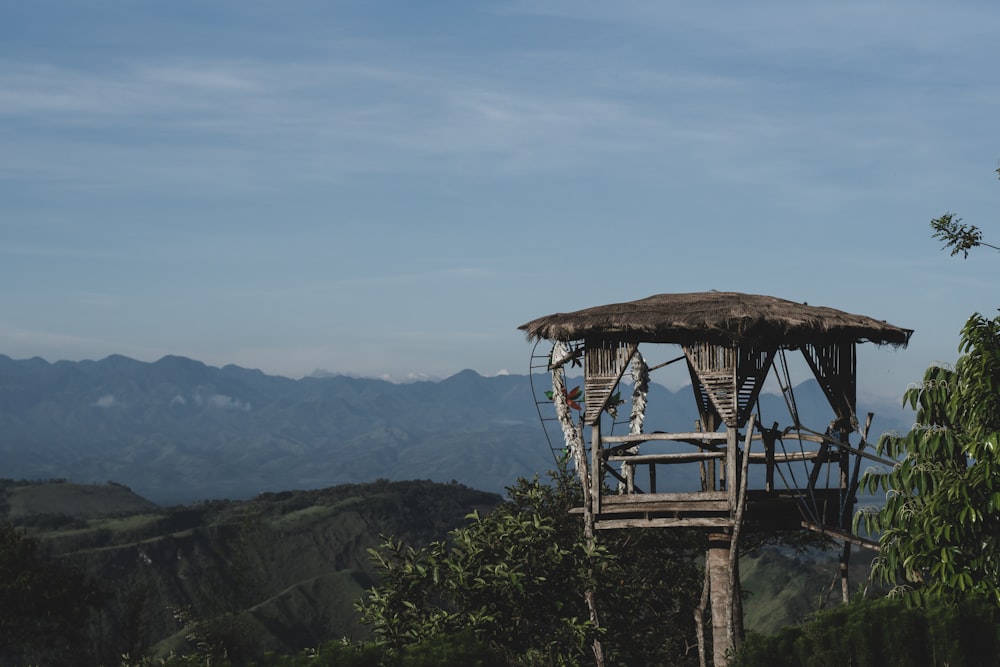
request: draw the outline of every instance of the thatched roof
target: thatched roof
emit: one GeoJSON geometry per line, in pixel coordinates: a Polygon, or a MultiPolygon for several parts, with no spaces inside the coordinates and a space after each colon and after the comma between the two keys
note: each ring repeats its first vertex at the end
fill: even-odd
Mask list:
{"type": "Polygon", "coordinates": [[[804,343],[867,342],[905,347],[912,332],[869,317],[851,314],[831,308],[792,302],[774,297],[741,293],[712,291],[698,293],[660,294],[636,301],[595,307],[569,313],[560,313],[538,318],[519,327],[530,339],[579,340],[591,337],[619,339],[642,342],[686,344],[703,341],[717,343],[739,343],[770,347],[793,347],[804,343]]]}

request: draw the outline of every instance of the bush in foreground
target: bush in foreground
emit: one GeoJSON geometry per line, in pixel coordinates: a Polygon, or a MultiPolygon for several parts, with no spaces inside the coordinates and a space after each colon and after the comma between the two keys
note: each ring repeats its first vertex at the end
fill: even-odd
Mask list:
{"type": "Polygon", "coordinates": [[[1000,610],[989,599],[979,598],[966,600],[956,605],[943,605],[930,608],[912,607],[902,598],[886,598],[878,600],[858,602],[817,614],[801,626],[789,627],[772,636],[750,635],[734,661],[734,667],[840,667],[847,665],[864,667],[993,667],[1000,652],[1000,610]]]}

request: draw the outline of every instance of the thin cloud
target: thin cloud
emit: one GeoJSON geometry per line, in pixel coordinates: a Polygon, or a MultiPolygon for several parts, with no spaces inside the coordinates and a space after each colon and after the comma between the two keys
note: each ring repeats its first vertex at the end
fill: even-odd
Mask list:
{"type": "Polygon", "coordinates": [[[122,405],[113,394],[106,394],[95,401],[91,406],[106,409],[122,405]]]}
{"type": "Polygon", "coordinates": [[[193,399],[197,406],[206,406],[217,409],[223,410],[243,412],[249,412],[251,409],[251,403],[234,397],[219,393],[202,393],[200,389],[194,394],[193,399]]]}

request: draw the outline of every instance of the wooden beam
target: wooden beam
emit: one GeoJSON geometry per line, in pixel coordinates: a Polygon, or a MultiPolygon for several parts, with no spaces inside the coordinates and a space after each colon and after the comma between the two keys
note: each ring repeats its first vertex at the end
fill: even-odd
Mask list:
{"type": "Polygon", "coordinates": [[[852,534],[845,531],[818,525],[810,522],[802,521],[801,524],[802,527],[827,537],[866,548],[877,552],[881,551],[879,543],[852,534]]]}
{"type": "Polygon", "coordinates": [[[638,444],[648,441],[678,441],[725,442],[727,438],[726,432],[689,432],[673,433],[655,432],[648,433],[613,436],[609,435],[604,437],[604,441],[610,443],[623,443],[638,444]]]}
{"type": "Polygon", "coordinates": [[[874,455],[852,446],[848,443],[843,443],[837,440],[815,432],[811,432],[814,434],[814,438],[807,438],[807,434],[803,434],[801,438],[835,446],[844,451],[850,452],[856,455],[891,467],[896,465],[899,461],[895,461],[874,455]]]}
{"type": "Polygon", "coordinates": [[[687,492],[657,493],[626,495],[609,495],[605,497],[605,505],[623,505],[657,501],[669,502],[674,501],[690,501],[694,500],[715,501],[727,501],[727,492],[712,491],[714,492],[687,492]]]}
{"type": "Polygon", "coordinates": [[[636,503],[632,505],[610,505],[605,502],[602,508],[602,516],[613,514],[650,513],[684,513],[688,512],[713,513],[728,517],[728,506],[726,500],[698,500],[687,501],[651,501],[636,503]]]}
{"type": "Polygon", "coordinates": [[[667,366],[679,361],[686,359],[686,355],[681,355],[675,358],[648,368],[648,370],[651,374],[651,372],[667,366]]]}
{"type": "MultiPolygon", "coordinates": [[[[819,457],[821,453],[818,451],[805,451],[801,452],[793,452],[773,453],[771,458],[775,463],[783,462],[812,460],[819,457]]],[[[754,452],[749,454],[749,462],[755,464],[767,463],[769,454],[766,452],[754,452]]]]}
{"type": "Polygon", "coordinates": [[[595,528],[600,530],[609,529],[632,528],[676,528],[680,527],[691,528],[732,528],[732,520],[728,518],[652,518],[648,519],[638,518],[628,518],[626,519],[600,519],[595,523],[595,528]]]}
{"type": "MultiPolygon", "coordinates": [[[[607,456],[607,461],[616,462],[624,462],[636,464],[647,463],[656,463],[669,464],[695,462],[708,460],[725,458],[725,452],[708,451],[704,452],[698,452],[666,454],[620,455],[607,456]]],[[[811,460],[820,456],[821,452],[817,451],[774,453],[773,460],[778,463],[785,462],[811,460]]],[[[750,463],[756,464],[767,463],[767,452],[753,452],[748,455],[750,463]]]]}
{"type": "Polygon", "coordinates": [[[606,457],[608,461],[617,462],[627,462],[632,464],[653,463],[664,463],[662,464],[696,462],[711,459],[719,459],[724,458],[725,452],[718,452],[708,451],[706,452],[697,452],[669,454],[627,455],[614,455],[606,457]]]}

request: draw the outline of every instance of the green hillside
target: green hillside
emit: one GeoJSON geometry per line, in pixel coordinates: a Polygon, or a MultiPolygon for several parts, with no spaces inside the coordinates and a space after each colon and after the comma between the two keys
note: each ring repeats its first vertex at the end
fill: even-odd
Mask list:
{"type": "Polygon", "coordinates": [[[117,485],[81,485],[62,482],[2,484],[5,516],[30,531],[52,556],[85,572],[108,596],[90,629],[92,661],[113,664],[122,655],[163,654],[183,648],[187,636],[204,624],[231,643],[233,659],[265,650],[291,652],[340,637],[363,638],[367,630],[359,624],[352,605],[373,581],[368,548],[378,545],[381,535],[397,535],[416,545],[441,537],[474,510],[487,511],[502,500],[498,495],[473,490],[458,484],[437,484],[426,481],[350,484],[321,490],[268,493],[247,501],[215,501],[169,508],[157,507],[117,485]]]}
{"type": "MultiPolygon", "coordinates": [[[[842,602],[839,572],[839,545],[835,550],[825,551],[812,549],[804,553],[796,553],[788,548],[768,547],[742,558],[740,562],[741,585],[746,598],[744,605],[744,622],[746,629],[764,634],[773,633],[786,626],[798,624],[817,611],[837,606],[842,602]]],[[[867,584],[873,552],[855,547],[850,560],[849,578],[852,595],[867,584]]]]}
{"type": "Polygon", "coordinates": [[[112,483],[106,485],[78,484],[63,482],[56,483],[16,482],[9,480],[0,480],[0,508],[3,518],[16,522],[38,522],[40,517],[69,517],[73,519],[93,519],[105,517],[124,516],[156,511],[156,504],[139,496],[123,485],[112,483]]]}
{"type": "MultiPolygon", "coordinates": [[[[248,501],[212,501],[176,507],[159,507],[118,484],[84,485],[61,481],[31,482],[0,480],[0,516],[30,531],[48,555],[85,573],[105,594],[100,613],[91,619],[88,654],[80,664],[117,664],[121,655],[164,655],[189,650],[192,638],[208,635],[225,642],[235,665],[263,651],[294,652],[338,638],[364,639],[369,635],[353,607],[377,577],[367,549],[379,545],[382,536],[396,536],[416,545],[443,538],[450,529],[466,523],[466,515],[476,510],[487,511],[501,502],[500,496],[453,484],[380,481],[315,490],[266,493],[248,501]]],[[[837,552],[812,549],[800,553],[788,547],[769,546],[741,559],[746,629],[765,634],[801,621],[819,609],[838,605],[837,552]]],[[[857,550],[852,560],[852,587],[865,584],[871,555],[857,550]]]]}

